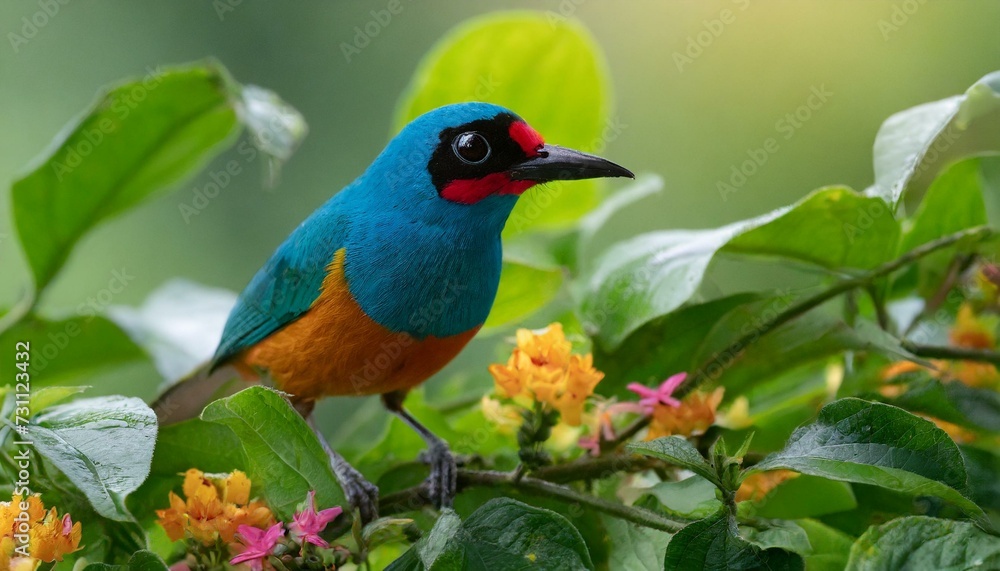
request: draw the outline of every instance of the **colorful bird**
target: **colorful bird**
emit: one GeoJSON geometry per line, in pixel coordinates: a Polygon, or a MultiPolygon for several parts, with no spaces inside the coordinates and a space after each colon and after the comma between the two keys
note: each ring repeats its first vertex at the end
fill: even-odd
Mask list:
{"type": "MultiPolygon", "coordinates": [[[[548,144],[526,122],[507,109],[486,103],[461,103],[438,108],[415,119],[400,132],[359,178],[335,195],[292,232],[242,292],[229,317],[211,365],[171,390],[155,404],[163,423],[196,415],[230,376],[218,372],[232,366],[246,379],[267,378],[290,396],[294,405],[313,426],[311,412],[317,398],[341,395],[380,395],[387,408],[416,430],[427,441],[431,470],[426,492],[438,506],[450,505],[455,492],[455,462],[445,442],[426,429],[401,406],[407,391],[428,379],[458,354],[482,326],[489,313],[499,286],[502,259],[501,232],[518,198],[533,185],[549,181],[633,176],[631,172],[603,158],[548,144]]],[[[368,519],[376,516],[378,490],[325,445],[348,499],[368,519]]]]}

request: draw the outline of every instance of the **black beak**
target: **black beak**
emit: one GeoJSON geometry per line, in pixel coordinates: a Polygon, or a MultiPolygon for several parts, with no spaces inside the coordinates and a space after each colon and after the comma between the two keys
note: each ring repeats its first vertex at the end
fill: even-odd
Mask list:
{"type": "Polygon", "coordinates": [[[511,168],[508,172],[511,180],[529,180],[539,182],[562,180],[574,180],[613,177],[623,177],[634,178],[634,173],[606,159],[574,150],[554,145],[543,145],[536,156],[511,168]]]}

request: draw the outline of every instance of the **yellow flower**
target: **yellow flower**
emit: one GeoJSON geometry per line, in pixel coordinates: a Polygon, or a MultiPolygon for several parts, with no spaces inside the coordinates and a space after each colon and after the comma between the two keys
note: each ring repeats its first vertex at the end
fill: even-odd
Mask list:
{"type": "Polygon", "coordinates": [[[237,530],[241,524],[264,529],[273,523],[273,517],[269,509],[262,502],[249,500],[251,482],[243,472],[237,470],[227,475],[206,474],[193,468],[186,472],[182,489],[186,500],[171,492],[168,496],[171,507],[156,511],[160,523],[171,540],[175,541],[187,536],[205,545],[212,545],[218,540],[227,543],[234,541],[237,530]]]}
{"type": "Polygon", "coordinates": [[[488,369],[494,379],[497,392],[505,398],[526,398],[543,403],[559,411],[564,422],[572,426],[580,425],[584,404],[605,374],[594,368],[592,354],[581,355],[571,354],[571,343],[566,339],[561,323],[554,323],[540,333],[524,329],[518,330],[516,336],[517,344],[506,364],[493,364],[488,369]]]}
{"type": "Polygon", "coordinates": [[[758,501],[762,499],[776,487],[781,483],[787,480],[798,476],[798,473],[788,470],[772,470],[774,471],[756,472],[744,479],[737,491],[735,498],[738,502],[747,500],[758,501]]]}
{"type": "Polygon", "coordinates": [[[522,418],[516,407],[504,404],[498,399],[492,398],[488,395],[484,395],[481,400],[481,410],[485,419],[493,424],[499,432],[506,434],[512,434],[520,426],[522,418]]]}
{"type": "Polygon", "coordinates": [[[64,556],[79,549],[82,533],[81,523],[73,523],[69,513],[60,517],[56,508],[46,511],[40,496],[32,495],[25,498],[15,495],[10,502],[0,502],[0,569],[33,569],[43,562],[62,561],[64,556]],[[27,554],[31,557],[24,557],[24,553],[15,551],[18,546],[14,535],[26,535],[28,540],[27,554]]]}
{"type": "Polygon", "coordinates": [[[971,305],[967,303],[963,303],[958,311],[955,323],[949,335],[952,344],[959,347],[982,349],[993,349],[996,345],[995,327],[984,319],[976,315],[971,305]]]}
{"type": "Polygon", "coordinates": [[[722,400],[724,389],[720,387],[711,392],[696,391],[683,398],[679,407],[674,407],[660,403],[655,403],[651,422],[647,434],[647,441],[664,436],[677,435],[688,436],[702,433],[715,422],[717,408],[722,400]]]}

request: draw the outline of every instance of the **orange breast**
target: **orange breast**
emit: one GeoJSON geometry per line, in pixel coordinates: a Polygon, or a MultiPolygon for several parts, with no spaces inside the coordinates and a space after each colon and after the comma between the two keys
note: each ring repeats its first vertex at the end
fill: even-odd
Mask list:
{"type": "Polygon", "coordinates": [[[293,395],[299,400],[313,400],[323,396],[381,394],[413,387],[425,381],[456,356],[479,329],[441,339],[431,336],[419,340],[407,334],[391,332],[369,318],[362,310],[349,292],[343,270],[345,250],[340,249],[329,266],[320,295],[305,314],[237,357],[234,362],[241,370],[262,369],[268,371],[278,388],[293,395]]]}

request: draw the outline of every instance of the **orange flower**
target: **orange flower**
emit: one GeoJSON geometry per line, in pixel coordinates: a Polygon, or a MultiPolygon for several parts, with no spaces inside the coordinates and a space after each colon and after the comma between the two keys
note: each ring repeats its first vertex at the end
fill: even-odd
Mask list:
{"type": "Polygon", "coordinates": [[[579,426],[585,402],[605,374],[594,368],[592,354],[581,355],[571,354],[571,343],[566,339],[561,323],[554,323],[540,333],[521,328],[516,334],[517,344],[506,364],[493,364],[488,369],[494,379],[497,392],[503,397],[532,400],[543,403],[559,411],[564,422],[572,426],[579,426]]]}
{"type": "Polygon", "coordinates": [[[244,473],[237,470],[227,475],[207,475],[199,470],[191,468],[186,472],[182,490],[186,501],[170,491],[169,496],[170,508],[156,511],[160,524],[172,541],[188,536],[205,545],[211,545],[220,540],[225,543],[232,543],[240,524],[264,529],[274,522],[270,509],[260,501],[250,501],[249,496],[251,483],[244,473]]]}
{"type": "Polygon", "coordinates": [[[46,511],[40,496],[32,495],[25,498],[15,495],[10,502],[0,502],[0,569],[33,569],[43,562],[62,561],[64,556],[79,549],[82,533],[81,523],[72,521],[70,515],[66,514],[60,517],[56,508],[46,511]],[[29,557],[25,557],[23,548],[16,539],[15,535],[26,535],[28,540],[27,551],[29,557]]]}
{"type": "Polygon", "coordinates": [[[781,483],[787,480],[798,476],[798,473],[788,470],[783,469],[763,472],[756,472],[745,478],[737,491],[735,499],[739,502],[749,500],[757,502],[762,499],[781,483]]]}
{"type": "Polygon", "coordinates": [[[715,422],[717,409],[723,397],[724,389],[720,387],[711,392],[696,391],[683,398],[679,407],[673,407],[662,404],[655,404],[652,418],[646,439],[650,440],[664,436],[675,435],[689,436],[702,433],[715,422]]]}

